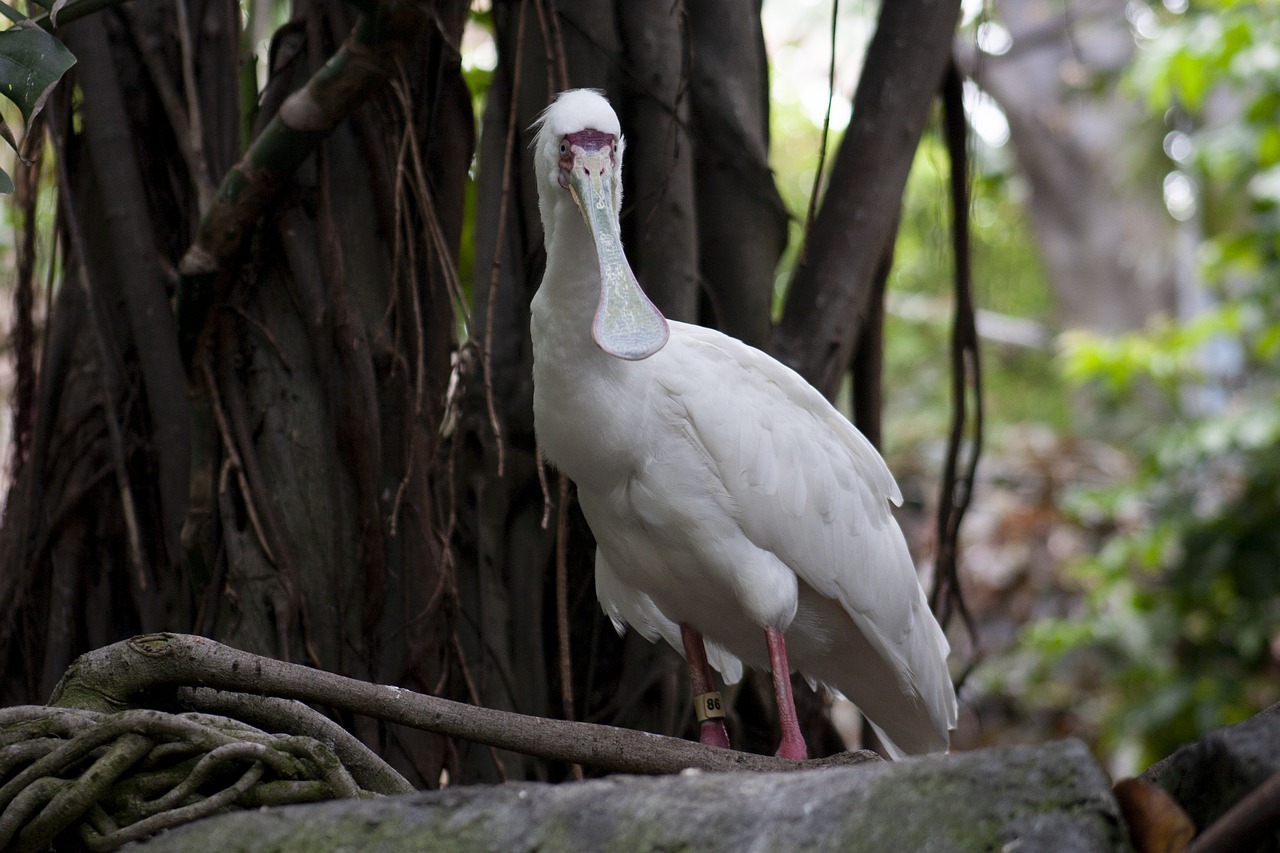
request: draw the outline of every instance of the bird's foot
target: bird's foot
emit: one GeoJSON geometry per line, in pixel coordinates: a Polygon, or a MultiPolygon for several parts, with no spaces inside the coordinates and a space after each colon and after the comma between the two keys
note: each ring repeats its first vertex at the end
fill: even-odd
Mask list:
{"type": "Polygon", "coordinates": [[[797,730],[794,737],[790,737],[785,733],[776,753],[777,757],[798,761],[804,761],[808,759],[807,747],[803,738],[797,730]]]}
{"type": "Polygon", "coordinates": [[[726,729],[722,720],[718,719],[708,719],[702,721],[700,725],[700,740],[702,744],[715,746],[727,749],[730,747],[726,729]]]}

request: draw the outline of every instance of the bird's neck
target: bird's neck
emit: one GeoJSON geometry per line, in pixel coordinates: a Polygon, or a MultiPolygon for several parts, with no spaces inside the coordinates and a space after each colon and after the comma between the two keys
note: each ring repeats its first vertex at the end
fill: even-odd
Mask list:
{"type": "Polygon", "coordinates": [[[555,351],[554,360],[568,367],[580,367],[583,359],[610,361],[594,342],[591,330],[599,297],[600,279],[599,263],[590,231],[567,193],[562,193],[543,213],[547,252],[546,270],[531,307],[536,362],[542,349],[549,358],[551,349],[555,351]]]}
{"type": "Polygon", "coordinates": [[[535,426],[544,456],[584,489],[605,488],[637,464],[627,453],[633,444],[619,427],[618,401],[629,398],[628,385],[642,379],[643,367],[606,354],[592,338],[592,325],[599,296],[600,267],[589,230],[566,192],[563,205],[548,205],[543,214],[546,230],[547,264],[543,280],[531,303],[535,426]]]}

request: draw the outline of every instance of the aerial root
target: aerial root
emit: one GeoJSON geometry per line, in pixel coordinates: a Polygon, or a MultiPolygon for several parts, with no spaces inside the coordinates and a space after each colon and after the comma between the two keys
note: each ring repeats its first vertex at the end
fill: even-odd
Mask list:
{"type": "Polygon", "coordinates": [[[22,706],[0,710],[0,848],[17,852],[42,850],[64,833],[75,832],[91,851],[109,851],[164,830],[227,810],[340,798],[367,797],[380,793],[360,786],[330,745],[306,736],[271,734],[233,719],[198,713],[171,714],[143,708],[109,713],[73,708],[22,706]]]}

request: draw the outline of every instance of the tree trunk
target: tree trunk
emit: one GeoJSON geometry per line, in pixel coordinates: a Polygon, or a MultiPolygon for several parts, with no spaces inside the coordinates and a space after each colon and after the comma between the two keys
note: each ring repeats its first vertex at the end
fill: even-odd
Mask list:
{"type": "MultiPolygon", "coordinates": [[[[172,270],[194,235],[205,193],[199,175],[225,173],[237,147],[238,6],[194,3],[186,40],[170,4],[143,4],[127,14],[112,9],[68,27],[84,97],[78,128],[70,134],[65,102],[58,134],[67,153],[63,217],[68,271],[85,271],[87,288],[64,286],[49,325],[54,332],[42,368],[39,441],[20,468],[5,527],[6,659],[23,680],[6,682],[6,697],[44,697],[75,653],[142,630],[197,630],[249,650],[429,692],[465,696],[464,670],[451,645],[455,584],[444,541],[452,507],[441,427],[455,341],[453,280],[474,134],[470,102],[455,51],[468,6],[457,2],[435,5],[436,29],[424,30],[397,78],[329,137],[268,207],[227,276],[235,285],[213,314],[203,353],[185,376],[162,270],[172,270]],[[185,101],[180,46],[190,42],[196,101],[185,101]],[[203,127],[202,145],[190,145],[190,128],[203,127]]],[[[315,1],[277,35],[262,122],[334,51],[355,20],[344,4],[315,1]]],[[[364,724],[359,733],[423,784],[434,784],[449,761],[443,740],[364,724]]]]}
{"type": "Polygon", "coordinates": [[[1097,0],[1072,4],[1067,13],[1030,0],[1002,0],[994,10],[1012,36],[1012,47],[1005,55],[968,55],[967,72],[998,102],[1008,119],[1011,145],[1030,188],[1028,203],[1032,227],[1046,265],[1057,304],[1057,324],[1062,328],[1080,327],[1112,333],[1142,328],[1157,312],[1177,316],[1178,278],[1187,274],[1187,257],[1179,245],[1176,224],[1165,208],[1160,191],[1162,172],[1140,170],[1136,181],[1134,163],[1159,144],[1152,134],[1163,135],[1164,127],[1144,127],[1142,106],[1120,90],[1119,75],[1133,56],[1134,44],[1123,0],[1097,0]]]}
{"type": "MultiPolygon", "coordinates": [[[[533,176],[528,169],[529,126],[561,87],[601,87],[621,114],[629,143],[624,232],[639,277],[670,316],[716,324],[760,347],[770,344],[773,275],[785,241],[786,216],[768,168],[768,72],[756,0],[676,7],[661,3],[495,2],[492,15],[501,58],[486,99],[477,181],[472,280],[457,272],[475,130],[457,50],[469,6],[459,0],[410,7],[415,24],[388,37],[393,58],[361,69],[392,69],[349,116],[302,116],[334,131],[272,136],[319,73],[343,80],[327,59],[343,48],[349,58],[382,20],[371,6],[363,19],[337,0],[299,0],[294,18],[274,35],[269,80],[251,123],[258,142],[286,141],[301,167],[275,179],[237,241],[215,233],[225,253],[208,254],[219,302],[191,317],[166,313],[176,277],[181,297],[196,278],[185,264],[211,209],[260,176],[239,144],[239,5],[225,1],[190,2],[184,39],[174,4],[138,0],[128,14],[109,9],[68,28],[84,98],[55,100],[53,132],[65,165],[59,223],[63,276],[50,316],[29,449],[19,464],[0,538],[0,644],[5,702],[43,700],[76,654],[146,630],[194,631],[257,653],[468,702],[547,717],[570,711],[579,719],[689,737],[695,729],[682,660],[668,647],[616,636],[594,599],[591,537],[569,494],[560,507],[557,473],[542,467],[533,430],[528,306],[545,263],[533,176]],[[554,582],[559,519],[563,520],[571,685],[560,684],[554,582]],[[186,375],[178,341],[197,343],[186,375]]],[[[935,80],[919,65],[943,67],[957,3],[888,4],[869,103],[845,148],[876,142],[871,121],[901,120],[873,150],[884,169],[864,174],[856,221],[891,224],[935,80]],[[900,23],[928,11],[928,40],[906,45],[900,23]]],[[[560,778],[566,769],[350,716],[341,720],[418,785],[507,778],[560,778]]],[[[781,339],[796,362],[817,364],[832,354],[829,335],[799,334],[827,305],[829,281],[854,294],[869,280],[889,232],[851,252],[839,228],[846,179],[835,175],[810,250],[827,278],[791,293],[781,339]]],[[[773,751],[772,705],[748,682],[729,718],[736,746],[773,751]]],[[[853,334],[837,332],[847,367],[853,334]]],[[[805,723],[825,727],[816,699],[805,723]]],[[[852,324],[851,302],[836,320],[852,324]]]]}
{"type": "Polygon", "coordinates": [[[839,147],[825,193],[791,283],[776,339],[779,356],[830,398],[836,393],[857,345],[859,332],[866,320],[876,268],[896,227],[897,215],[912,160],[906,153],[916,151],[949,58],[961,4],[953,0],[903,0],[883,3],[856,92],[854,116],[839,147]]]}

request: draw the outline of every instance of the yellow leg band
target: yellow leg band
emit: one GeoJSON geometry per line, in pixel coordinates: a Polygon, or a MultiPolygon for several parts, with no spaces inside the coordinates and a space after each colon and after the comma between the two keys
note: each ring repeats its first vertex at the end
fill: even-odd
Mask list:
{"type": "Polygon", "coordinates": [[[699,723],[714,719],[722,719],[726,716],[723,706],[721,694],[715,690],[695,696],[693,700],[696,715],[699,723]]]}

